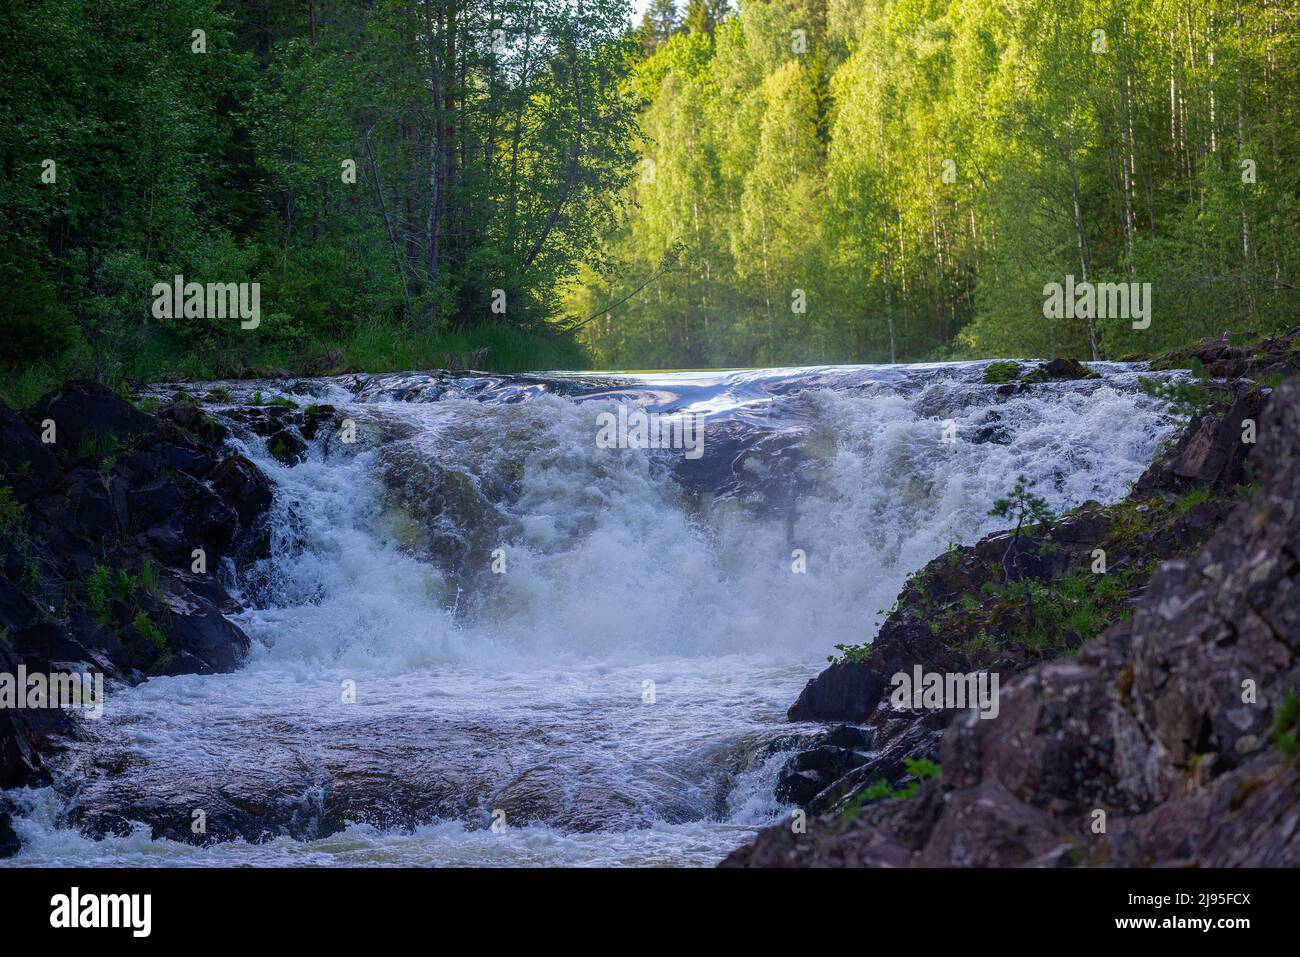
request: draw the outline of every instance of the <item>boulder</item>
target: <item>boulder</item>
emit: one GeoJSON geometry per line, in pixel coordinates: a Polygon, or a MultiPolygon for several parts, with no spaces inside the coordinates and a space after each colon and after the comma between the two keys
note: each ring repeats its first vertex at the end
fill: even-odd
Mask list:
{"type": "Polygon", "coordinates": [[[786,714],[790,721],[865,721],[874,711],[876,705],[886,686],[881,674],[864,662],[852,661],[832,664],[808,683],[786,714]]]}
{"type": "Polygon", "coordinates": [[[23,419],[0,400],[0,436],[4,436],[0,448],[0,475],[12,491],[17,502],[25,502],[45,491],[58,478],[59,470],[55,456],[23,419]]]}
{"type": "Polygon", "coordinates": [[[1099,378],[1098,374],[1089,369],[1078,360],[1073,358],[1056,358],[1039,365],[1021,378],[1021,382],[1037,382],[1060,381],[1092,379],[1099,378]]]}
{"type": "Polygon", "coordinates": [[[266,439],[268,450],[281,463],[288,466],[293,466],[304,460],[307,454],[307,443],[291,429],[285,428],[274,433],[266,439]]]}
{"type": "Polygon", "coordinates": [[[221,460],[208,477],[208,482],[212,489],[233,505],[242,524],[246,526],[271,505],[273,497],[271,482],[258,466],[244,456],[235,454],[221,460]]]}
{"type": "Polygon", "coordinates": [[[33,414],[37,420],[52,419],[56,425],[56,445],[62,451],[70,451],[74,454],[81,448],[83,437],[102,444],[111,436],[121,444],[152,431],[154,420],[121,396],[99,383],[83,380],[73,380],[44,397],[36,404],[33,414]]]}

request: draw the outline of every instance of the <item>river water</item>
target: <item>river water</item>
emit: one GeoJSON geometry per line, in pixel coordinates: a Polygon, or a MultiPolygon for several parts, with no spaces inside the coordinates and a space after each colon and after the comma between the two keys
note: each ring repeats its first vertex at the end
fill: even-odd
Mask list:
{"type": "Polygon", "coordinates": [[[1121,498],[1177,425],[1137,388],[1138,367],[1099,363],[1102,379],[1010,389],[981,384],[984,362],[693,373],[507,376],[424,374],[227,383],[235,404],[285,394],[298,403],[330,403],[356,424],[356,442],[324,429],[300,465],[282,466],[254,433],[235,422],[233,442],[276,482],[271,557],[226,577],[247,610],[234,619],[254,640],[248,662],[234,674],[156,678],[134,688],[111,686],[103,719],[62,759],[56,787],[9,793],[24,848],[11,865],[118,864],[713,865],[760,827],[789,815],[772,797],[783,755],[763,746],[793,729],[783,712],[839,644],[869,640],[909,574],[956,542],[969,543],[998,527],[989,506],[1024,473],[1054,509],[1121,498]],[[620,406],[700,417],[705,453],[598,447],[596,416],[620,406]],[[130,819],[174,820],[185,830],[198,811],[208,823],[208,847],[166,839],[130,819]],[[122,833],[95,836],[111,820],[122,833]]]}

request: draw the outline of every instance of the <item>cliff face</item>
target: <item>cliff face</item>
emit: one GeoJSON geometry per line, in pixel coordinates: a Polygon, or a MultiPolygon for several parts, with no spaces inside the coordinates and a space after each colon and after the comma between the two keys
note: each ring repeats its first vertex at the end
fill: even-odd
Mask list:
{"type": "Polygon", "coordinates": [[[996,536],[958,554],[939,558],[912,582],[864,660],[834,666],[810,684],[791,711],[792,719],[866,721],[874,748],[847,773],[816,781],[806,805],[817,817],[802,834],[786,825],[769,828],[723,863],[732,866],[991,866],[1057,864],[1294,866],[1300,863],[1300,773],[1294,760],[1300,662],[1300,385],[1299,376],[1271,391],[1240,388],[1231,400],[1193,422],[1180,443],[1149,470],[1126,503],[1111,508],[1085,507],[1050,530],[1040,529],[1012,550],[1011,579],[1042,583],[1039,602],[1073,582],[1070,600],[1111,615],[1112,625],[1064,658],[1091,620],[1086,615],[1054,620],[1048,629],[1060,646],[1025,639],[1025,607],[981,586],[1003,574],[993,567],[1008,550],[1007,536],[996,536]],[[999,671],[1001,681],[998,717],[984,720],[973,711],[897,711],[888,703],[888,676],[916,665],[936,672],[999,671]],[[1097,580],[1123,576],[1101,596],[1078,592],[1078,572],[1097,546],[1106,549],[1110,569],[1097,580]],[[912,781],[908,757],[938,761],[942,771],[904,799],[875,790],[912,781]],[[1256,443],[1242,442],[1244,420],[1256,423],[1256,443]]]}

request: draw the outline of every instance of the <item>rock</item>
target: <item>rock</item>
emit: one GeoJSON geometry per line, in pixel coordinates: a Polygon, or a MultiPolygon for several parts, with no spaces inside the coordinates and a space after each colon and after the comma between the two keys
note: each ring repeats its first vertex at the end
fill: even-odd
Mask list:
{"type": "Polygon", "coordinates": [[[308,441],[313,441],[322,425],[333,420],[337,413],[336,409],[333,405],[323,404],[321,405],[309,406],[304,415],[304,421],[300,429],[301,435],[308,441]]]}
{"type": "Polygon", "coordinates": [[[56,425],[56,444],[61,453],[76,454],[82,447],[83,438],[102,444],[108,441],[127,442],[153,429],[153,420],[115,392],[98,383],[82,380],[74,380],[37,401],[33,414],[38,420],[53,419],[56,425]]]}
{"type": "Polygon", "coordinates": [[[166,649],[169,654],[185,653],[202,666],[192,669],[201,673],[224,672],[232,671],[241,663],[251,644],[249,638],[218,611],[211,602],[196,595],[175,578],[169,578],[165,584],[165,593],[162,601],[166,611],[160,616],[167,639],[166,649]]]}
{"type": "MultiPolygon", "coordinates": [[[[1259,477],[1259,492],[1230,511],[1201,548],[1160,565],[1135,605],[1131,619],[1119,620],[1068,658],[1045,661],[1003,681],[996,721],[965,711],[948,725],[939,744],[942,775],[906,800],[877,802],[843,827],[833,819],[815,819],[804,836],[794,836],[787,827],[769,828],[723,863],[734,866],[1011,866],[1048,863],[1135,866],[1300,866],[1300,764],[1270,743],[1279,710],[1300,685],[1300,563],[1294,546],[1300,532],[1300,376],[1276,388],[1259,420],[1259,452],[1250,460],[1259,477]],[[1097,808],[1107,812],[1107,831],[1097,835],[1089,825],[1097,808]]],[[[1215,423],[1194,425],[1190,439],[1165,462],[1196,462],[1195,479],[1223,484],[1233,456],[1214,454],[1220,429],[1236,431],[1236,406],[1215,423]]],[[[870,763],[855,768],[833,787],[864,784],[870,763]]],[[[881,754],[891,745],[891,733],[882,730],[881,754]]]]}
{"type": "MultiPolygon", "coordinates": [[[[159,409],[157,414],[161,423],[171,423],[183,430],[182,435],[187,433],[206,443],[215,444],[224,440],[228,431],[192,401],[177,401],[159,409]]],[[[174,428],[169,434],[173,441],[179,441],[174,428]]]]}
{"type": "Polygon", "coordinates": [[[271,482],[258,466],[242,455],[231,455],[221,460],[208,477],[208,484],[234,506],[241,523],[246,526],[270,506],[273,498],[271,482]]]}
{"type": "Polygon", "coordinates": [[[854,769],[867,762],[865,756],[854,750],[825,745],[809,750],[803,751],[793,757],[782,770],[777,782],[775,794],[778,802],[805,805],[822,791],[854,769]]]}
{"type": "MultiPolygon", "coordinates": [[[[94,383],[73,382],[43,398],[32,415],[56,420],[58,442],[44,448],[29,422],[0,405],[0,466],[16,493],[14,518],[0,535],[0,671],[88,668],[119,680],[140,681],[144,675],[228,671],[238,666],[249,647],[249,638],[224,615],[238,610],[215,573],[222,555],[246,556],[245,536],[272,503],[272,485],[254,464],[236,455],[215,464],[216,441],[225,432],[190,402],[175,402],[156,417],[143,413],[114,393],[94,383]],[[209,572],[190,575],[194,548],[207,552],[209,572]]],[[[45,782],[49,777],[41,756],[77,732],[78,724],[62,709],[0,710],[0,789],[45,782]]]]}
{"type": "Polygon", "coordinates": [[[162,464],[167,468],[183,472],[194,477],[199,478],[210,473],[215,464],[214,460],[208,455],[200,451],[189,449],[170,443],[163,443],[160,450],[162,458],[162,464]]]}
{"type": "Polygon", "coordinates": [[[1056,358],[1041,364],[1037,368],[1021,377],[1021,382],[1040,382],[1092,379],[1099,378],[1098,374],[1089,369],[1076,359],[1070,358],[1056,358]]]}
{"type": "Polygon", "coordinates": [[[988,443],[1004,445],[1010,443],[1011,439],[1010,433],[1005,426],[1001,425],[1001,416],[996,410],[989,410],[985,415],[970,440],[972,444],[983,444],[988,443]]]}
{"type": "Polygon", "coordinates": [[[22,418],[0,400],[0,433],[5,439],[0,445],[0,474],[11,489],[17,502],[25,502],[45,491],[58,477],[58,465],[54,455],[22,418]]]}
{"type": "Polygon", "coordinates": [[[808,683],[786,715],[792,721],[864,721],[874,712],[876,704],[885,688],[881,675],[863,662],[845,662],[831,665],[808,683]]]}
{"type": "Polygon", "coordinates": [[[1149,492],[1157,490],[1182,491],[1192,487],[1229,487],[1246,482],[1245,462],[1252,445],[1243,441],[1247,420],[1254,422],[1257,430],[1264,394],[1258,389],[1246,391],[1235,399],[1227,410],[1210,410],[1197,415],[1171,452],[1150,466],[1135,486],[1139,492],[1149,492]]]}
{"type": "Polygon", "coordinates": [[[307,454],[307,444],[293,431],[286,428],[278,431],[267,438],[267,447],[271,454],[284,465],[293,466],[304,460],[307,454]]]}

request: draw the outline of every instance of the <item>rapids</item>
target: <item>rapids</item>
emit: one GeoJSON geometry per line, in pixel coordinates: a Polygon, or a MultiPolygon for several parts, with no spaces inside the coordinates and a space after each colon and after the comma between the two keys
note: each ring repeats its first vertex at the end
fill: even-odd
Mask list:
{"type": "Polygon", "coordinates": [[[771,795],[783,755],[765,745],[802,728],[785,722],[784,711],[839,644],[869,640],[909,574],[956,542],[969,543],[1000,526],[988,509],[1023,472],[1054,509],[1120,499],[1178,425],[1137,387],[1138,366],[1098,363],[1101,379],[1013,388],[981,384],[984,362],[646,374],[411,374],[225,383],[233,402],[207,406],[217,417],[258,394],[333,405],[358,426],[355,444],[325,428],[296,467],[281,465],[256,435],[231,419],[235,445],[275,481],[270,558],[225,574],[246,610],[235,618],[255,644],[247,662],[234,674],[154,678],[137,687],[110,686],[104,718],[63,758],[56,787],[9,793],[24,848],[11,865],[162,864],[713,865],[757,828],[789,814],[771,795]],[[704,424],[703,457],[690,461],[678,451],[598,448],[595,418],[625,402],[651,412],[699,415],[704,424]],[[197,809],[207,817],[208,847],[154,837],[142,820],[170,816],[184,829],[197,809]],[[806,574],[793,571],[796,549],[805,556],[806,574]]]}

